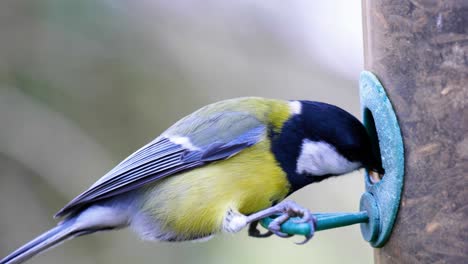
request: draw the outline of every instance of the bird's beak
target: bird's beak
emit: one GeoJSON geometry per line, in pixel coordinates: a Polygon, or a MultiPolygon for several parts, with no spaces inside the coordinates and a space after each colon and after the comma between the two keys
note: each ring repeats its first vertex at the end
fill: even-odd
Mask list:
{"type": "Polygon", "coordinates": [[[378,182],[383,178],[384,174],[383,172],[380,172],[376,170],[369,170],[369,177],[372,183],[376,183],[378,182]]]}

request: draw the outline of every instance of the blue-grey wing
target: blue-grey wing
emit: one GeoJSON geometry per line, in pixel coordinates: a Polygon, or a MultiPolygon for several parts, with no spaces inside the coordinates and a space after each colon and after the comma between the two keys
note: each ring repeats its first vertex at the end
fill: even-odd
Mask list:
{"type": "Polygon", "coordinates": [[[244,149],[256,143],[264,137],[266,130],[265,125],[247,113],[233,112],[215,113],[213,118],[207,118],[197,122],[193,120],[183,127],[185,132],[179,135],[170,128],[161,136],[135,152],[100,179],[87,190],[75,198],[57,213],[55,217],[62,217],[88,205],[93,202],[104,199],[136,189],[144,185],[180,172],[199,167],[211,162],[228,158],[238,153],[244,149]],[[185,139],[181,143],[180,138],[185,139]]]}

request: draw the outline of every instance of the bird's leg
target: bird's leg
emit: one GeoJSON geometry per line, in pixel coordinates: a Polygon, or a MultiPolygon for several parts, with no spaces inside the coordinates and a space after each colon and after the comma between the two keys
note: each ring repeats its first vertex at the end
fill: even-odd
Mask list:
{"type": "Polygon", "coordinates": [[[303,244],[312,238],[315,228],[315,219],[308,209],[302,207],[292,201],[285,201],[276,205],[248,216],[247,217],[247,223],[250,224],[249,229],[249,235],[256,236],[261,235],[256,226],[259,220],[263,218],[271,216],[277,214],[281,214],[272,221],[269,225],[267,229],[272,233],[278,236],[283,237],[290,237],[291,235],[280,232],[281,225],[292,217],[297,217],[298,215],[301,219],[297,220],[296,223],[309,223],[311,227],[311,231],[309,235],[307,235],[305,240],[298,244],[303,244]]]}

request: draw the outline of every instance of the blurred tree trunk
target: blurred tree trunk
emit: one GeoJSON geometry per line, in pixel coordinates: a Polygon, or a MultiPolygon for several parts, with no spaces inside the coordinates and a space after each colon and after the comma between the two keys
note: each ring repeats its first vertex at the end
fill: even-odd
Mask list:
{"type": "Polygon", "coordinates": [[[400,123],[405,144],[406,162],[405,182],[402,202],[398,218],[390,240],[382,249],[376,249],[375,254],[376,263],[467,263],[468,257],[468,159],[468,1],[378,0],[363,0],[365,60],[365,68],[375,73],[383,83],[394,106],[400,123]]]}
{"type": "Polygon", "coordinates": [[[363,0],[365,60],[365,68],[375,73],[383,83],[394,106],[401,126],[405,147],[406,162],[405,183],[400,212],[390,240],[382,249],[376,249],[375,254],[376,263],[465,263],[468,259],[468,208],[466,204],[468,200],[468,112],[466,108],[467,103],[468,67],[468,1],[464,0],[430,1],[418,0],[363,0]]]}

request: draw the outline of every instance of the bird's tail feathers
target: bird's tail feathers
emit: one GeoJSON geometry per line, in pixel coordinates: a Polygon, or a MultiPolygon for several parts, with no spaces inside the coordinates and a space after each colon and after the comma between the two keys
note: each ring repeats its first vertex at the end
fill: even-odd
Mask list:
{"type": "Polygon", "coordinates": [[[78,227],[75,223],[74,219],[64,221],[57,226],[42,234],[13,252],[11,254],[0,260],[0,264],[17,264],[22,263],[27,260],[38,254],[43,252],[63,242],[68,239],[78,236],[94,232],[95,231],[89,230],[83,230],[78,227]]]}

